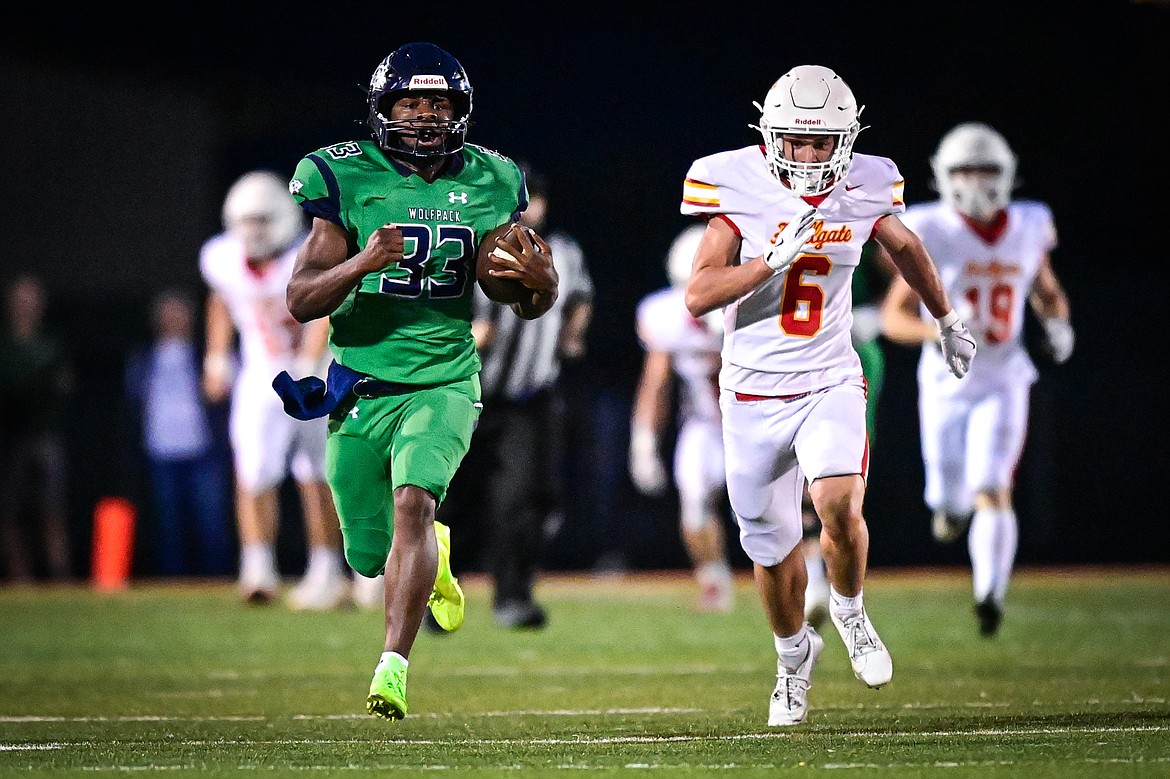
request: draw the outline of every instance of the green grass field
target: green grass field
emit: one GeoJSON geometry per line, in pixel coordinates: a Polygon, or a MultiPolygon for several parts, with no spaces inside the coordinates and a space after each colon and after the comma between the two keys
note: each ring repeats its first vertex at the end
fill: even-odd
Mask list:
{"type": "Polygon", "coordinates": [[[993,641],[977,636],[965,571],[873,571],[866,589],[869,612],[895,659],[894,681],[882,690],[868,690],[852,676],[840,639],[829,624],[822,631],[827,645],[814,677],[809,722],[794,729],[770,729],[765,725],[776,657],[751,582],[742,578],[735,613],[715,616],[694,613],[690,581],[681,576],[547,579],[538,588],[551,620],[542,632],[507,632],[491,623],[487,582],[470,579],[467,624],[449,637],[422,633],[412,656],[409,718],[394,724],[364,714],[364,697],[383,639],[380,613],[355,611],[313,614],[239,605],[230,585],[139,584],[122,593],[102,594],[80,588],[0,588],[0,777],[153,774],[181,776],[770,777],[781,775],[984,777],[1170,776],[1170,569],[1025,571],[1015,578],[1003,630],[993,641]]]}

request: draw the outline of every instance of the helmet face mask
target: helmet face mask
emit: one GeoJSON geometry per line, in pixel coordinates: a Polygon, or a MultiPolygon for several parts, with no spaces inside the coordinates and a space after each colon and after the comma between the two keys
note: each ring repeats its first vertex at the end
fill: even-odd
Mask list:
{"type": "Polygon", "coordinates": [[[858,120],[861,112],[849,87],[829,68],[807,65],[795,67],[777,80],[769,90],[763,104],[755,103],[761,114],[759,126],[750,125],[762,133],[769,169],[773,175],[800,196],[824,195],[846,176],[851,165],[855,139],[862,128],[858,120]],[[827,137],[833,140],[831,153],[826,160],[806,161],[798,161],[790,156],[791,145],[786,149],[785,136],[827,137]]]}
{"type": "Polygon", "coordinates": [[[944,136],[931,162],[935,186],[944,202],[962,215],[981,221],[987,221],[1007,206],[1016,183],[1017,158],[1002,135],[986,124],[971,122],[958,125],[944,136]]]}
{"type": "Polygon", "coordinates": [[[452,55],[431,43],[410,43],[389,54],[378,66],[371,77],[367,98],[369,110],[368,123],[379,146],[388,153],[418,158],[447,157],[463,148],[472,108],[472,87],[464,69],[452,55]],[[404,97],[432,98],[432,113],[435,108],[433,98],[438,95],[448,98],[453,109],[452,118],[394,119],[392,115],[395,104],[404,97]]]}

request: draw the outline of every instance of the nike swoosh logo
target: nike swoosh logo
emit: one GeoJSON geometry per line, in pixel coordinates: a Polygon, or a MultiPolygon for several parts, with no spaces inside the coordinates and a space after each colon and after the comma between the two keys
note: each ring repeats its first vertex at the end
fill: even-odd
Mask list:
{"type": "Polygon", "coordinates": [[[846,185],[845,188],[846,191],[852,191],[858,188],[863,185],[846,185]]]}

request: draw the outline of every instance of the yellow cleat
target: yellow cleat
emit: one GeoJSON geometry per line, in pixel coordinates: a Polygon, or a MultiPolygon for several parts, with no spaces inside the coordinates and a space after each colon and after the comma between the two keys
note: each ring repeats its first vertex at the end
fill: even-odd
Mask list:
{"type": "Polygon", "coordinates": [[[400,661],[390,661],[376,669],[366,704],[366,710],[371,715],[390,720],[400,720],[406,716],[408,708],[406,696],[406,679],[408,667],[400,661]]]}
{"type": "Polygon", "coordinates": [[[454,631],[463,624],[465,609],[465,599],[457,579],[452,573],[450,563],[450,529],[442,523],[435,521],[435,532],[438,549],[438,566],[434,588],[428,601],[428,606],[436,622],[443,630],[454,631]]]}

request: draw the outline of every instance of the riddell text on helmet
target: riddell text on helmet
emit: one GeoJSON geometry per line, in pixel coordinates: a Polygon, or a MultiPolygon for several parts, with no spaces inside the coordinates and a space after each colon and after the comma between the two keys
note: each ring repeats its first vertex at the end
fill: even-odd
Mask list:
{"type": "Polygon", "coordinates": [[[448,84],[444,76],[435,75],[415,75],[410,78],[409,89],[432,88],[436,88],[448,89],[448,84]]]}

